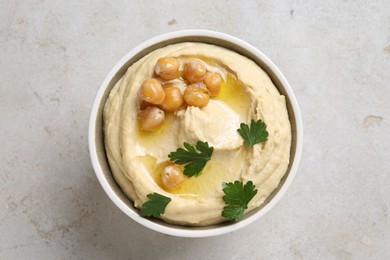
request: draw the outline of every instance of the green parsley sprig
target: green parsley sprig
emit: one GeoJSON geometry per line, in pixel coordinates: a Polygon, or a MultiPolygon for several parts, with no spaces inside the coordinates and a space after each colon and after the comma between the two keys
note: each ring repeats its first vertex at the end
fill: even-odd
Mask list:
{"type": "Polygon", "coordinates": [[[246,143],[249,148],[258,143],[267,141],[268,139],[268,133],[266,130],[266,125],[260,118],[257,122],[252,119],[251,121],[250,128],[247,124],[243,123],[240,124],[240,129],[237,129],[238,132],[242,137],[246,143]]]}
{"type": "Polygon", "coordinates": [[[195,175],[199,175],[199,174],[204,168],[206,164],[211,158],[214,148],[209,146],[207,142],[198,141],[195,147],[188,143],[184,142],[185,149],[179,147],[175,152],[171,152],[168,156],[170,160],[178,164],[186,164],[183,172],[186,176],[191,177],[195,175]]]}
{"type": "Polygon", "coordinates": [[[222,216],[228,219],[237,221],[241,219],[244,215],[244,211],[248,208],[248,204],[251,200],[257,193],[257,190],[255,186],[252,181],[248,181],[245,185],[240,181],[236,181],[233,183],[222,183],[223,190],[224,194],[223,199],[227,206],[223,207],[222,216]]]}
{"type": "Polygon", "coordinates": [[[149,201],[145,202],[142,206],[141,211],[141,215],[147,217],[158,217],[165,212],[165,209],[167,205],[171,202],[171,198],[162,195],[157,193],[153,193],[146,195],[149,199],[149,201]]]}

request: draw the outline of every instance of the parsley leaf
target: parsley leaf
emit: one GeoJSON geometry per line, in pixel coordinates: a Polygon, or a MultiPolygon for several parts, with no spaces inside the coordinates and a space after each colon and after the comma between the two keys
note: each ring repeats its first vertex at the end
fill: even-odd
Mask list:
{"type": "Polygon", "coordinates": [[[165,209],[168,204],[171,200],[171,198],[167,197],[164,196],[157,193],[153,193],[146,195],[149,199],[149,201],[145,202],[142,206],[141,211],[141,215],[144,216],[148,217],[152,216],[154,217],[158,217],[165,212],[165,209]]]}
{"type": "Polygon", "coordinates": [[[258,143],[267,141],[268,139],[268,133],[266,130],[266,124],[260,119],[255,122],[252,118],[250,126],[250,128],[247,124],[243,123],[240,124],[240,129],[237,129],[238,132],[242,137],[248,146],[248,147],[252,147],[254,145],[258,143]]]}
{"type": "Polygon", "coordinates": [[[228,205],[230,206],[225,206],[222,213],[222,216],[230,220],[232,220],[239,221],[244,214],[245,209],[241,206],[237,205],[228,205]]]}
{"type": "Polygon", "coordinates": [[[211,158],[214,148],[209,146],[207,142],[198,141],[196,144],[196,148],[188,143],[184,142],[185,149],[179,147],[175,152],[171,152],[168,156],[170,160],[178,164],[186,164],[183,172],[186,176],[191,177],[198,174],[202,171],[206,164],[211,158]],[[196,151],[197,148],[199,152],[196,151]]]}
{"type": "Polygon", "coordinates": [[[223,183],[222,185],[224,194],[223,199],[227,206],[223,207],[222,216],[230,220],[234,220],[236,221],[240,220],[243,216],[244,212],[247,208],[250,201],[257,193],[258,189],[255,189],[255,185],[249,180],[245,185],[240,181],[236,181],[233,183],[223,183]]]}

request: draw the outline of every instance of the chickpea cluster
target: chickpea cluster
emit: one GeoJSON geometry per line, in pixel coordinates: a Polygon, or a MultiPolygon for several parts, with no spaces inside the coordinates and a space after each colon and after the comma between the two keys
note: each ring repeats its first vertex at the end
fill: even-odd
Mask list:
{"type": "MultiPolygon", "coordinates": [[[[194,59],[189,61],[184,64],[184,70],[180,72],[180,62],[177,58],[171,57],[165,57],[159,59],[155,65],[154,72],[157,77],[148,79],[143,82],[140,88],[140,96],[142,100],[141,107],[138,115],[138,119],[142,130],[150,132],[158,130],[164,123],[166,112],[174,112],[180,109],[185,109],[186,106],[205,107],[209,103],[209,99],[217,96],[221,88],[222,77],[217,73],[208,72],[205,65],[198,60],[194,59]],[[178,78],[183,81],[186,86],[183,94],[180,88],[169,82],[178,78]]],[[[168,190],[172,190],[180,186],[185,179],[182,169],[178,166],[173,164],[164,167],[160,175],[162,185],[168,190]]]]}
{"type": "Polygon", "coordinates": [[[216,97],[220,91],[222,79],[218,73],[208,72],[205,65],[198,60],[194,59],[187,62],[184,66],[183,74],[184,78],[179,78],[185,83],[186,87],[183,94],[180,88],[169,82],[170,81],[178,78],[181,73],[180,68],[180,63],[178,59],[173,57],[165,57],[159,59],[156,64],[154,70],[157,77],[148,79],[143,82],[140,88],[140,97],[144,102],[138,115],[141,128],[144,131],[157,131],[164,122],[166,112],[174,112],[187,106],[206,107],[210,98],[216,97]]]}

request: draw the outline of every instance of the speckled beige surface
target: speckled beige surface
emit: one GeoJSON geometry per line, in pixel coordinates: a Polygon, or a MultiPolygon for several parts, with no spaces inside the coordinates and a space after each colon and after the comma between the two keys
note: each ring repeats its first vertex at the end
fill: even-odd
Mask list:
{"type": "Polygon", "coordinates": [[[166,1],[114,1],[97,3],[93,1],[1,1],[0,6],[0,116],[1,120],[0,181],[0,259],[305,259],[386,259],[390,257],[390,221],[389,217],[390,197],[390,82],[390,1],[292,1],[199,2],[177,1],[168,5],[166,1]],[[120,57],[141,42],[153,36],[175,30],[189,28],[213,29],[234,35],[254,45],[271,58],[290,81],[301,107],[305,131],[303,159],[295,181],[281,201],[263,218],[242,230],[219,237],[200,239],[175,238],[150,231],[131,220],[110,201],[98,183],[90,164],[87,143],[87,132],[89,113],[95,94],[107,73],[120,57]]]}

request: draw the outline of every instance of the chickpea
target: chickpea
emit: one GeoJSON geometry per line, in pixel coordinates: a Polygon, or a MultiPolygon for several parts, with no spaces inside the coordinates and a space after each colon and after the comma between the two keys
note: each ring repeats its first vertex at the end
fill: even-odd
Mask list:
{"type": "Polygon", "coordinates": [[[157,62],[154,70],[156,74],[160,76],[162,79],[169,80],[175,79],[179,74],[179,69],[180,65],[179,61],[175,58],[171,57],[163,57],[165,58],[160,58],[157,62]]]}
{"type": "Polygon", "coordinates": [[[145,131],[155,131],[159,129],[162,125],[164,121],[165,117],[165,115],[164,111],[154,106],[150,106],[140,111],[138,115],[138,118],[141,125],[141,129],[145,131]]]}
{"type": "Polygon", "coordinates": [[[162,108],[166,111],[171,112],[175,111],[180,108],[183,104],[184,103],[183,98],[181,92],[179,88],[174,86],[169,86],[165,88],[164,89],[165,93],[165,97],[164,101],[161,105],[162,108]]]}
{"type": "Polygon", "coordinates": [[[144,81],[140,89],[140,95],[143,100],[152,104],[153,104],[157,105],[162,103],[163,102],[165,97],[165,93],[161,85],[156,79],[152,78],[144,81]]]}
{"type": "Polygon", "coordinates": [[[164,187],[165,188],[169,190],[172,190],[176,188],[181,184],[182,184],[185,179],[181,169],[178,166],[174,165],[167,165],[163,170],[161,174],[161,180],[164,187]]]}
{"type": "Polygon", "coordinates": [[[199,87],[193,85],[189,85],[186,89],[184,93],[184,100],[187,105],[199,107],[203,107],[207,105],[209,101],[209,93],[207,89],[199,87]]]}
{"type": "Polygon", "coordinates": [[[218,95],[221,88],[221,82],[222,80],[220,75],[216,73],[207,73],[206,78],[205,76],[204,82],[206,86],[210,93],[210,97],[215,97],[218,95]]]}
{"type": "Polygon", "coordinates": [[[185,66],[184,73],[185,77],[189,83],[196,83],[201,81],[204,77],[207,71],[205,66],[202,62],[195,60],[194,60],[187,62],[185,66]]]}

